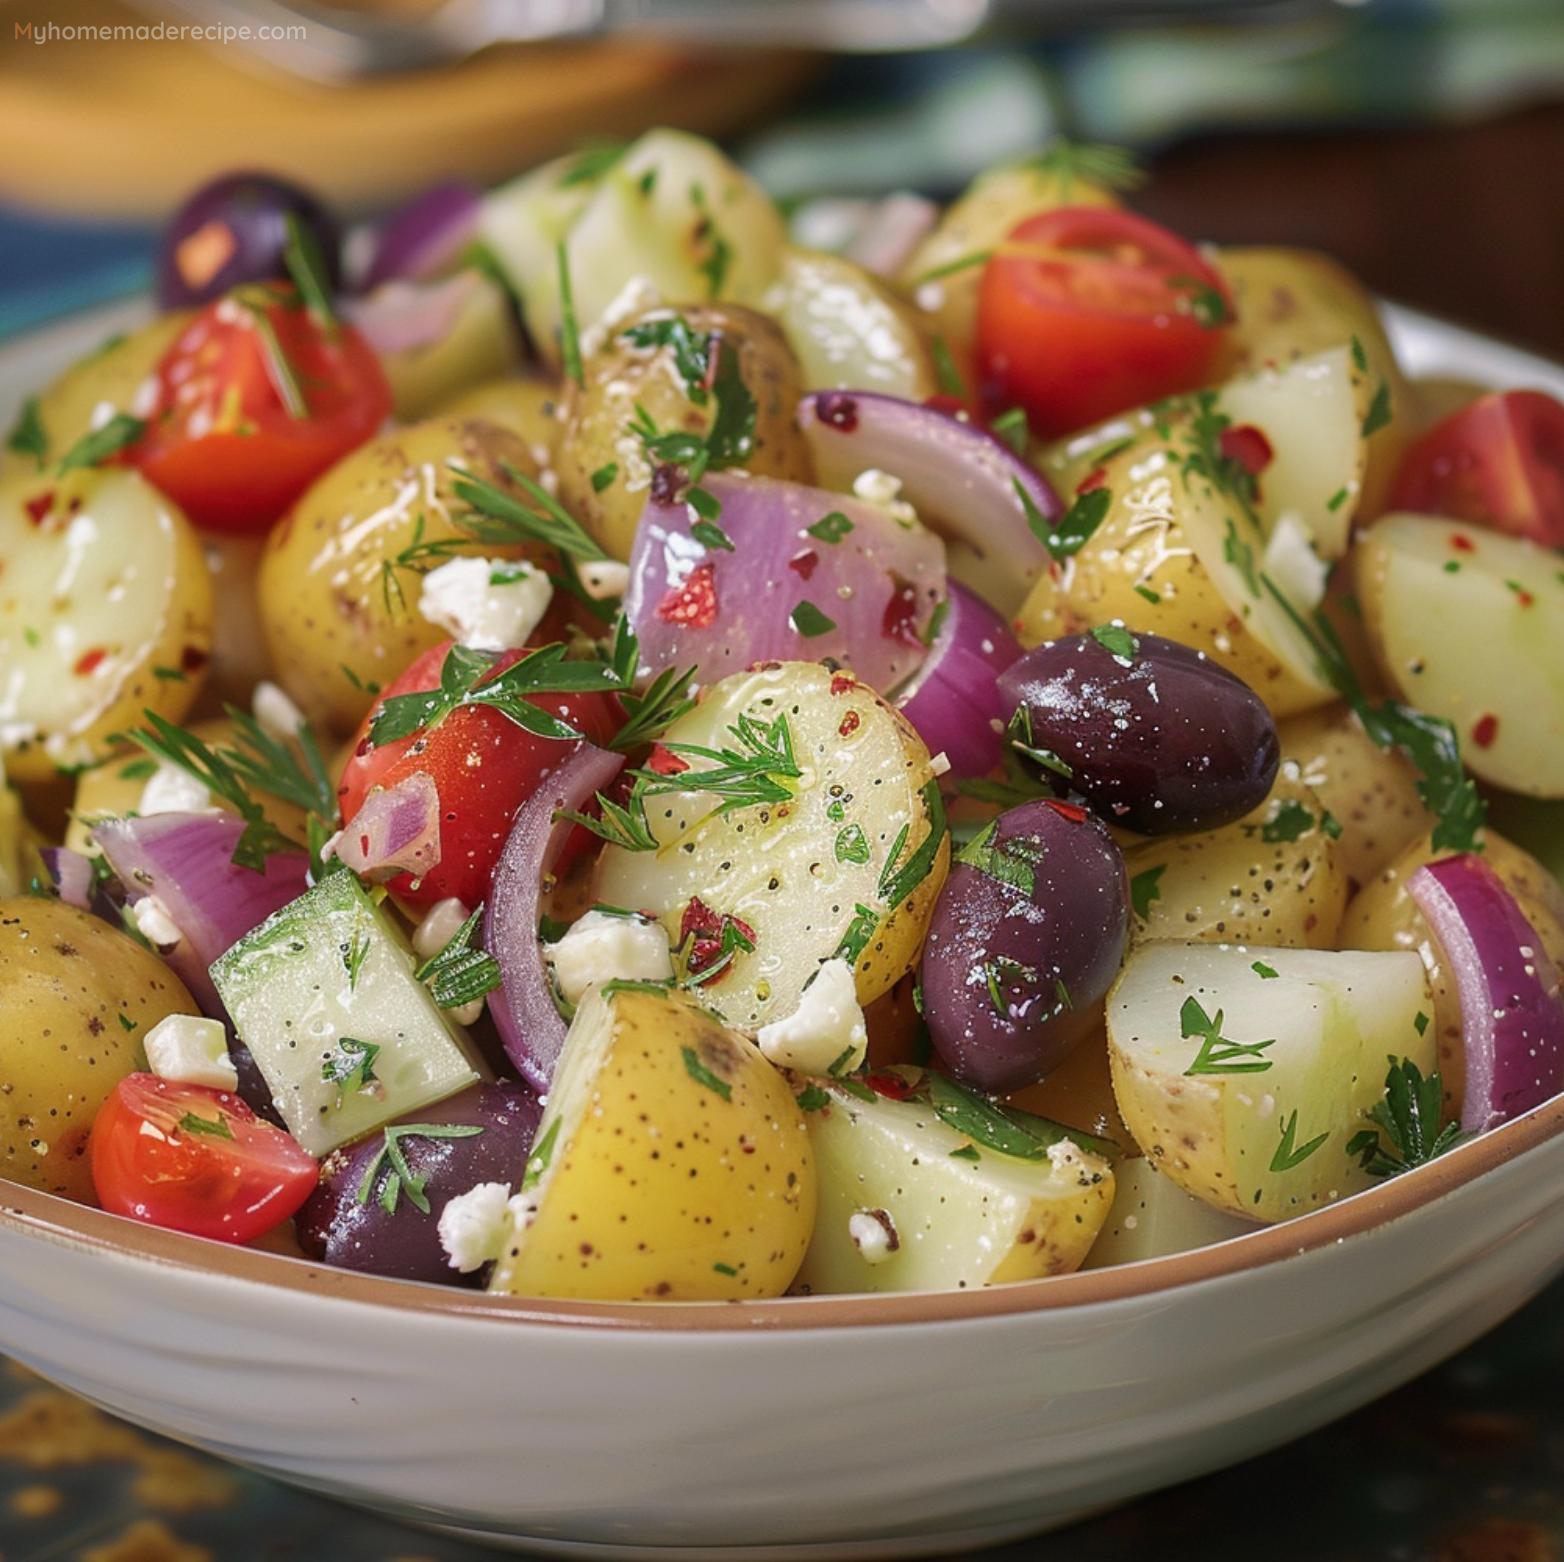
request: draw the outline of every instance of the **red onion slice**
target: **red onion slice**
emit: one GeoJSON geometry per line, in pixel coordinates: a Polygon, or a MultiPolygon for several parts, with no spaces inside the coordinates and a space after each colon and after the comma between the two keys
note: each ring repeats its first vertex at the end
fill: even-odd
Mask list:
{"type": "Polygon", "coordinates": [[[435,781],[424,771],[414,771],[392,787],[370,791],[356,815],[344,827],[336,849],[337,857],[349,868],[372,881],[383,882],[405,871],[417,879],[432,870],[441,860],[440,801],[435,781]]]}
{"type": "Polygon", "coordinates": [[[453,334],[464,310],[480,290],[493,285],[475,271],[465,271],[435,282],[390,281],[367,296],[342,302],[342,312],[382,356],[434,346],[453,334]]]}
{"type": "Polygon", "coordinates": [[[898,276],[919,245],[939,222],[940,208],[922,196],[909,192],[895,192],[872,205],[844,250],[845,257],[875,274],[889,279],[898,276]]]}
{"type": "Polygon", "coordinates": [[[483,947],[499,964],[503,985],[490,999],[490,1011],[507,1054],[527,1083],[546,1093],[565,1040],[566,1026],[555,1005],[538,934],[544,883],[575,825],[553,820],[559,810],[583,811],[614,780],[625,762],[622,756],[582,743],[520,808],[496,868],[484,923],[483,947]]]}
{"type": "Polygon", "coordinates": [[[715,520],[700,517],[688,503],[647,501],[632,550],[624,609],[639,638],[643,671],[695,666],[697,684],[706,685],[759,661],[834,658],[876,690],[890,690],[916,671],[927,651],[921,637],[945,591],[944,546],[927,528],[902,523],[880,506],[791,482],[725,475],[707,476],[699,486],[721,506],[715,520]]]}
{"type": "Polygon", "coordinates": [[[361,286],[367,292],[391,280],[425,280],[450,267],[477,235],[481,204],[480,191],[460,181],[445,181],[432,186],[394,212],[379,229],[372,258],[365,269],[361,286]]]}
{"type": "Polygon", "coordinates": [[[221,1018],[225,1013],[208,974],[208,965],[269,916],[305,892],[309,859],[305,853],[281,853],[269,856],[263,873],[235,864],[231,857],[245,826],[230,814],[168,814],[105,821],[93,827],[93,837],[133,902],[155,894],[184,936],[165,957],[206,1013],[221,1018]]]}
{"type": "Polygon", "coordinates": [[[1531,1110],[1564,1089],[1564,1014],[1559,975],[1513,895],[1483,858],[1467,853],[1425,865],[1409,878],[1406,889],[1430,926],[1454,980],[1464,1023],[1465,1085],[1461,1128],[1478,1133],[1531,1110]]]}
{"type": "Polygon", "coordinates": [[[923,665],[895,701],[933,754],[945,752],[953,779],[983,776],[999,764],[1003,756],[1004,728],[1011,713],[998,687],[998,676],[1023,654],[1006,621],[990,606],[955,580],[948,586],[948,609],[923,665]]]}
{"type": "Polygon", "coordinates": [[[818,479],[826,486],[850,492],[855,478],[866,469],[884,470],[900,480],[903,494],[927,525],[944,535],[950,547],[949,572],[1005,613],[1013,613],[1048,563],[1047,550],[1031,528],[1017,485],[1044,518],[1056,523],[1064,508],[1046,480],[1003,442],[977,426],[924,405],[881,394],[855,391],[819,391],[801,401],[796,419],[813,454],[818,479]]]}
{"type": "Polygon", "coordinates": [[[60,900],[64,903],[83,910],[93,910],[92,900],[94,884],[94,876],[91,861],[82,854],[64,847],[46,847],[39,852],[39,856],[60,900]]]}

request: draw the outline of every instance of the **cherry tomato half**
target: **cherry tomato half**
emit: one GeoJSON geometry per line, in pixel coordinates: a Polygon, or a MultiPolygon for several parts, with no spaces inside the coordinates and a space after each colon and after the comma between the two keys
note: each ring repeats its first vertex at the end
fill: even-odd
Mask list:
{"type": "Polygon", "coordinates": [[[1020,404],[1036,434],[1057,436],[1145,403],[1205,383],[1233,317],[1231,297],[1222,276],[1185,240],[1143,217],[1107,208],[1065,207],[1029,217],[1013,230],[984,267],[979,293],[978,356],[984,399],[995,412],[1020,404]]]}
{"type": "Polygon", "coordinates": [[[153,1225],[233,1243],[246,1243],[268,1232],[298,1211],[318,1183],[318,1165],[288,1133],[262,1120],[237,1096],[210,1088],[168,1081],[149,1073],[135,1073],[121,1080],[96,1116],[90,1139],[90,1162],[98,1200],[104,1209],[153,1225]]]}
{"type": "Polygon", "coordinates": [[[371,346],[348,324],[321,325],[286,286],[241,289],[204,309],[176,339],[157,369],[157,400],[142,439],[127,452],[128,459],[202,527],[222,532],[253,532],[268,528],[321,473],[376,432],[392,409],[391,389],[371,346]]]}
{"type": "Polygon", "coordinates": [[[1413,445],[1404,458],[1391,492],[1390,507],[1468,520],[1554,548],[1564,547],[1564,403],[1539,391],[1513,391],[1483,397],[1439,422],[1413,445]]]}
{"type": "MultiPolygon", "coordinates": [[[[428,906],[453,895],[472,908],[487,898],[492,874],[519,808],[575,748],[573,742],[534,735],[490,707],[471,705],[458,708],[430,729],[377,747],[371,745],[369,728],[384,698],[438,688],[451,642],[442,643],[419,656],[383,694],[361,726],[338,788],[343,820],[351,821],[372,788],[390,788],[414,772],[423,771],[433,779],[440,801],[440,860],[417,881],[405,872],[389,882],[392,892],[411,905],[428,906]]],[[[618,729],[621,717],[616,699],[605,693],[538,694],[531,703],[569,723],[593,742],[606,743],[618,729]]],[[[498,654],[493,663],[496,674],[520,659],[524,651],[498,654]]]]}

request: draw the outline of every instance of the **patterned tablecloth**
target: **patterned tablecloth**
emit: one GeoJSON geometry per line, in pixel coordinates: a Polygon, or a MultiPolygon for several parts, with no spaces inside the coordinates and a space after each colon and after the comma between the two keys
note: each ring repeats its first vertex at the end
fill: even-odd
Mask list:
{"type": "MultiPolygon", "coordinates": [[[[1400,1392],[1290,1447],[1054,1535],[989,1553],[998,1562],[1384,1562],[1556,1562],[1564,1552],[1564,1289],[1560,1284],[1469,1351],[1400,1392]]],[[[13,1367],[0,1367],[0,1562],[466,1562],[492,1553],[410,1530],[273,1484],[133,1430],[13,1367]]]]}

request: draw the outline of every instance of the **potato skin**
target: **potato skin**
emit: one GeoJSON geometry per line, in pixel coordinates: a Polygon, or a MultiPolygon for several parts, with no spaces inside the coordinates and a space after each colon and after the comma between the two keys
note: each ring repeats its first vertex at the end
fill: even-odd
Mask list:
{"type": "MultiPolygon", "coordinates": [[[[634,1300],[740,1299],[783,1295],[799,1268],[813,1229],[817,1196],[814,1161],[804,1120],[785,1079],[752,1044],[688,1002],[667,992],[622,990],[606,998],[594,991],[580,1008],[551,1095],[561,1098],[558,1135],[534,1220],[499,1260],[490,1289],[534,1296],[634,1300]],[[584,1045],[583,1073],[573,1079],[571,1051],[584,1045]]],[[[540,1145],[550,1132],[551,1113],[540,1126],[540,1145]]]]}
{"type": "MultiPolygon", "coordinates": [[[[438,419],[380,435],[346,457],[316,482],[269,534],[260,565],[259,592],[265,637],[278,680],[312,720],[330,732],[345,733],[356,727],[372,697],[368,685],[386,686],[419,654],[447,637],[418,613],[419,573],[407,567],[384,568],[413,542],[422,517],[424,542],[463,536],[449,517],[463,508],[454,495],[450,460],[459,459],[474,476],[514,492],[504,464],[535,478],[537,466],[519,437],[482,420],[438,419]]],[[[483,546],[485,555],[524,556],[543,562],[550,553],[541,544],[522,547],[483,546]]]]}
{"type": "Polygon", "coordinates": [[[551,468],[561,431],[561,389],[556,382],[534,374],[486,381],[451,397],[435,409],[435,415],[450,418],[479,418],[513,433],[525,442],[538,469],[545,472],[551,468]]]}
{"type": "Polygon", "coordinates": [[[1334,259],[1313,251],[1275,247],[1240,247],[1221,250],[1217,263],[1233,292],[1237,323],[1226,335],[1225,358],[1219,378],[1252,371],[1346,343],[1355,336],[1362,347],[1375,386],[1383,381],[1389,388],[1391,422],[1367,441],[1367,464],[1356,512],[1359,525],[1372,520],[1384,510],[1389,488],[1417,418],[1415,398],[1396,361],[1373,300],[1363,285],[1334,259]]]}
{"type": "Polygon", "coordinates": [[[618,323],[603,344],[584,364],[584,386],[568,386],[556,464],[560,500],[604,549],[619,560],[628,558],[653,475],[640,439],[627,428],[640,404],[660,430],[702,432],[710,426],[714,406],[697,407],[690,399],[667,349],[643,349],[625,340],[624,332],[635,324],[677,313],[699,334],[721,330],[726,350],[737,349],[741,376],[757,404],[752,455],[744,468],[751,473],[805,482],[812,480],[812,463],[793,417],[805,387],[798,363],[778,326],[769,318],[734,304],[648,310],[618,323]],[[612,465],[618,474],[597,493],[592,476],[612,465]]]}
{"type": "Polygon", "coordinates": [[[0,901],[0,1099],[0,1174],[31,1187],[86,1203],[96,1202],[86,1150],[94,1116],[119,1079],[145,1065],[142,1040],[149,1029],[168,1014],[199,1012],[184,986],[157,957],[98,918],[57,901],[37,896],[0,901]]]}
{"type": "MultiPolygon", "coordinates": [[[[1456,990],[1424,919],[1406,889],[1407,881],[1419,867],[1452,855],[1448,848],[1435,849],[1428,833],[1411,842],[1349,902],[1338,939],[1342,947],[1369,950],[1413,950],[1423,959],[1433,1000],[1438,1066],[1443,1084],[1445,1118],[1459,1119],[1464,1099],[1464,1053],[1460,1007],[1456,990]]],[[[1483,857],[1515,898],[1554,964],[1564,969],[1564,888],[1535,857],[1490,829],[1482,831],[1483,857]]]]}
{"type": "Polygon", "coordinates": [[[1244,819],[1214,831],[1153,842],[1125,853],[1133,891],[1138,876],[1163,868],[1144,916],[1137,910],[1131,918],[1131,941],[1174,940],[1317,949],[1333,948],[1350,888],[1334,840],[1321,826],[1323,803],[1307,789],[1283,776],[1266,802],[1244,819]],[[1265,840],[1265,830],[1286,810],[1300,809],[1307,810],[1309,825],[1292,839],[1265,840]]]}
{"type": "Polygon", "coordinates": [[[1356,889],[1367,884],[1412,840],[1432,827],[1434,821],[1417,793],[1415,769],[1400,750],[1383,748],[1370,738],[1357,716],[1344,703],[1294,717],[1279,727],[1284,771],[1309,788],[1342,826],[1335,854],[1356,889]]]}

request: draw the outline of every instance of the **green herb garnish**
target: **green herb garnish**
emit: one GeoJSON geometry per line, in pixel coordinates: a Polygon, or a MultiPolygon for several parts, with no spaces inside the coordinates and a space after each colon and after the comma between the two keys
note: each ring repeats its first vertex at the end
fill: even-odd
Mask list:
{"type": "Polygon", "coordinates": [[[414,978],[429,984],[434,1000],[441,1009],[456,1009],[482,998],[502,984],[502,973],[495,958],[472,944],[483,918],[484,907],[481,903],[466,919],[445,945],[416,968],[414,978]]]}
{"type": "Polygon", "coordinates": [[[1264,1072],[1273,1066],[1271,1061],[1263,1058],[1263,1053],[1275,1045],[1275,1038],[1251,1043],[1233,1041],[1222,1036],[1224,1013],[1219,1009],[1214,1017],[1209,1016],[1196,998],[1192,996],[1185,999],[1180,1012],[1181,1035],[1186,1038],[1198,1036],[1202,1040],[1196,1058],[1184,1072],[1186,1076],[1214,1074],[1242,1074],[1264,1072]]]}
{"type": "Polygon", "coordinates": [[[424,1215],[432,1212],[424,1191],[428,1180],[412,1174],[401,1146],[404,1139],[412,1137],[431,1139],[459,1139],[477,1136],[485,1131],[481,1126],[473,1125],[415,1123],[389,1126],[383,1129],[383,1142],[367,1167],[356,1194],[357,1204],[368,1205],[385,1167],[390,1167],[379,1195],[379,1203],[387,1213],[396,1214],[400,1197],[405,1194],[409,1202],[424,1215]]]}
{"type": "Polygon", "coordinates": [[[1454,1121],[1441,1127],[1443,1088],[1440,1074],[1436,1070],[1425,1079],[1417,1065],[1409,1059],[1390,1057],[1383,1098],[1366,1114],[1375,1127],[1362,1129],[1347,1144],[1347,1154],[1359,1157],[1361,1167],[1377,1178],[1388,1178],[1433,1160],[1469,1138],[1454,1121]]]}

